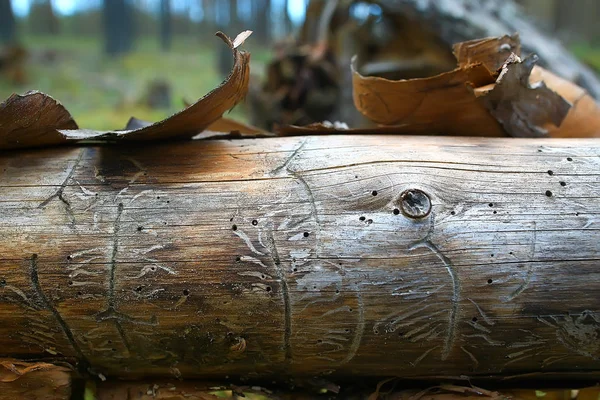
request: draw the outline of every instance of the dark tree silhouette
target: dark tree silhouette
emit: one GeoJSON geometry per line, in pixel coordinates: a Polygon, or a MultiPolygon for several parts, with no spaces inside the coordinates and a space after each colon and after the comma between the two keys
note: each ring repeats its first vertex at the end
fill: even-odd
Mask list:
{"type": "Polygon", "coordinates": [[[0,0],[0,43],[9,43],[15,40],[15,21],[11,6],[11,0],[0,0]]]}
{"type": "Polygon", "coordinates": [[[117,55],[126,53],[131,50],[133,42],[133,12],[131,4],[126,0],[104,0],[104,7],[103,12],[105,39],[105,49],[108,55],[117,55]]]}
{"type": "Polygon", "coordinates": [[[271,0],[253,0],[253,19],[255,23],[254,32],[255,30],[255,35],[259,43],[264,44],[268,44],[271,38],[271,0]]]}
{"type": "Polygon", "coordinates": [[[164,52],[170,50],[172,41],[172,37],[171,4],[170,0],[160,0],[160,38],[161,48],[164,52]]]}
{"type": "Polygon", "coordinates": [[[28,18],[28,23],[32,32],[40,35],[59,34],[60,22],[54,11],[52,4],[49,0],[34,0],[32,3],[28,18]]]}

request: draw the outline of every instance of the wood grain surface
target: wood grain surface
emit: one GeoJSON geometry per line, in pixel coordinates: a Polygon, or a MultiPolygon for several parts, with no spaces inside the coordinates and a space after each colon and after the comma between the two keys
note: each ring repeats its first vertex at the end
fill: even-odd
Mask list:
{"type": "Polygon", "coordinates": [[[578,140],[375,136],[357,135],[185,142],[138,146],[73,147],[0,153],[0,356],[77,363],[80,369],[109,377],[169,376],[178,378],[297,376],[507,376],[530,373],[569,373],[600,376],[600,143],[594,140],[578,140]],[[432,205],[426,217],[413,218],[410,211],[427,209],[427,199],[432,205]],[[420,190],[427,198],[402,197],[420,190]]]}

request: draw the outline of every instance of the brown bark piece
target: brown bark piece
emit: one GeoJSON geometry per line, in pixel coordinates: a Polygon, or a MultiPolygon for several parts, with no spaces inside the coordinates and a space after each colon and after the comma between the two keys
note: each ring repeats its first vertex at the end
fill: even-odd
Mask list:
{"type": "Polygon", "coordinates": [[[27,362],[10,359],[0,359],[0,400],[13,400],[17,399],[30,400],[66,400],[70,398],[71,388],[70,370],[66,368],[42,362],[27,362]]]}
{"type": "Polygon", "coordinates": [[[533,69],[529,79],[531,85],[535,85],[542,80],[548,88],[562,96],[567,101],[572,105],[565,118],[559,127],[551,125],[547,127],[550,137],[600,137],[600,108],[595,100],[583,89],[573,83],[559,77],[547,70],[536,65],[533,69]]]}
{"type": "Polygon", "coordinates": [[[355,68],[356,58],[352,65],[354,100],[356,108],[369,119],[379,124],[390,125],[414,125],[419,126],[430,134],[480,136],[502,136],[506,135],[498,122],[476,98],[469,86],[478,87],[494,82],[494,78],[485,66],[477,64],[460,67],[452,71],[428,78],[420,78],[408,80],[390,80],[378,77],[363,77],[355,68]]]}
{"type": "Polygon", "coordinates": [[[77,129],[77,125],[69,113],[60,102],[41,92],[33,91],[22,95],[14,94],[0,104],[0,150],[28,147],[37,147],[63,144],[67,141],[58,131],[58,129],[77,129]]]}
{"type": "Polygon", "coordinates": [[[513,137],[541,137],[550,135],[547,126],[559,127],[572,106],[563,97],[551,90],[541,80],[531,85],[529,77],[538,57],[532,56],[522,61],[518,56],[512,54],[505,64],[493,88],[480,97],[490,112],[503,126],[506,131],[513,137]]]}
{"type": "Polygon", "coordinates": [[[491,75],[496,75],[502,67],[509,56],[513,53],[519,56],[522,50],[518,33],[511,36],[494,37],[474,40],[458,43],[453,46],[453,52],[455,57],[458,62],[459,67],[464,67],[475,64],[482,64],[487,68],[491,75]]]}

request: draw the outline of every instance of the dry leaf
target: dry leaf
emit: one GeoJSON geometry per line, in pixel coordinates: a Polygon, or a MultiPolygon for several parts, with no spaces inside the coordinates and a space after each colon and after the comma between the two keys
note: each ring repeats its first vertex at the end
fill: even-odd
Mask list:
{"type": "Polygon", "coordinates": [[[481,96],[483,102],[492,114],[503,126],[506,131],[513,137],[544,137],[549,135],[548,124],[559,127],[570,109],[570,104],[562,97],[547,87],[542,80],[531,85],[529,79],[531,72],[537,60],[536,56],[531,56],[524,60],[513,54],[505,63],[493,89],[481,96]]]}
{"type": "Polygon", "coordinates": [[[47,146],[65,143],[65,139],[56,129],[77,129],[77,125],[69,113],[60,103],[42,92],[32,91],[22,95],[14,94],[0,104],[0,149],[10,149],[28,147],[47,146]]]}
{"type": "Polygon", "coordinates": [[[239,122],[232,119],[223,117],[217,120],[210,125],[207,130],[211,131],[220,132],[225,132],[232,133],[237,132],[243,136],[248,136],[253,137],[269,135],[268,132],[255,126],[239,122]]]}
{"type": "MultiPolygon", "coordinates": [[[[217,35],[232,49],[234,64],[231,72],[227,79],[217,88],[190,106],[178,113],[164,120],[148,126],[143,126],[133,130],[113,131],[73,130],[63,130],[59,131],[67,138],[76,140],[89,139],[116,139],[130,141],[143,141],[190,138],[205,130],[210,124],[217,120],[228,110],[232,108],[245,97],[248,89],[250,54],[243,51],[237,50],[230,38],[218,31],[217,35]]],[[[245,31],[246,37],[250,34],[245,31]]]]}
{"type": "Polygon", "coordinates": [[[356,70],[356,57],[352,63],[354,103],[360,112],[374,122],[387,125],[417,125],[420,131],[424,131],[430,134],[440,134],[480,136],[505,136],[503,129],[482,104],[477,100],[468,86],[478,87],[494,82],[494,78],[482,64],[470,65],[428,78],[420,78],[408,80],[390,80],[378,77],[364,77],[356,70]]]}
{"type": "Polygon", "coordinates": [[[557,76],[551,72],[536,65],[533,69],[529,79],[531,85],[535,85],[538,81],[543,81],[547,87],[560,95],[572,105],[567,115],[559,127],[551,126],[547,128],[551,137],[561,138],[590,137],[600,137],[600,108],[597,103],[585,90],[571,82],[557,76]]]}

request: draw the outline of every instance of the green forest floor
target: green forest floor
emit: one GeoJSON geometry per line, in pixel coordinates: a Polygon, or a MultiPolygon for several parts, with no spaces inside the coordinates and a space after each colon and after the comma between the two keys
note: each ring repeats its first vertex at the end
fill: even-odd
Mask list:
{"type": "MultiPolygon", "coordinates": [[[[172,49],[168,52],[161,52],[154,38],[137,40],[133,51],[127,55],[119,58],[110,58],[102,53],[102,40],[93,38],[55,37],[26,37],[22,42],[30,54],[26,66],[27,84],[15,86],[0,75],[0,102],[15,92],[21,94],[29,90],[38,90],[48,94],[61,102],[71,113],[80,127],[99,130],[122,129],[131,116],[154,122],[160,120],[184,107],[183,101],[194,102],[220,84],[224,77],[217,71],[217,57],[219,46],[224,46],[220,39],[210,36],[200,38],[174,37],[172,49]],[[150,83],[158,79],[167,81],[171,89],[171,106],[163,109],[152,109],[145,104],[150,83]]],[[[252,54],[251,72],[259,75],[270,58],[270,52],[265,49],[245,46],[252,54]]],[[[232,113],[235,118],[245,120],[244,105],[235,108],[232,113]]]]}

